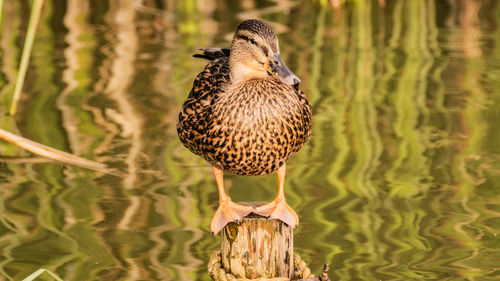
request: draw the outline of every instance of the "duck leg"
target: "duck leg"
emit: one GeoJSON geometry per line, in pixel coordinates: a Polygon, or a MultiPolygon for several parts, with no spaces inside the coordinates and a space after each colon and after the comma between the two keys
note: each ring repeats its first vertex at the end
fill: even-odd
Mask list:
{"type": "Polygon", "coordinates": [[[297,214],[295,212],[286,202],[284,191],[284,185],[286,169],[286,163],[277,170],[278,184],[279,187],[277,196],[272,202],[256,208],[253,212],[259,215],[271,218],[272,219],[278,219],[284,222],[294,229],[297,226],[299,221],[297,214]]]}
{"type": "Polygon", "coordinates": [[[250,213],[254,211],[254,207],[249,206],[245,206],[238,204],[234,203],[225,191],[223,181],[223,171],[213,166],[212,167],[213,171],[216,181],[218,189],[219,197],[219,206],[212,220],[211,225],[211,232],[215,235],[221,230],[222,230],[227,223],[232,222],[238,222],[242,218],[246,216],[250,213]]]}

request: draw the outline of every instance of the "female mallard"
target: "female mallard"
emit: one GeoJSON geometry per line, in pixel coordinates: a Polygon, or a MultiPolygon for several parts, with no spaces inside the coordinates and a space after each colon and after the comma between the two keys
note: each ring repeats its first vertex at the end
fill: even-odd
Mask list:
{"type": "Polygon", "coordinates": [[[303,92],[297,89],[300,81],[286,66],[281,59],[276,34],[268,25],[259,20],[246,20],[239,25],[232,40],[231,49],[204,49],[202,53],[194,56],[212,60],[196,78],[191,91],[180,112],[177,129],[181,142],[191,151],[211,163],[219,193],[219,206],[211,224],[211,231],[216,235],[228,222],[237,221],[252,212],[267,217],[280,219],[294,228],[298,223],[298,216],[286,202],[284,192],[284,182],[287,159],[304,145],[311,132],[311,108],[303,92]],[[257,208],[233,203],[225,191],[223,184],[223,171],[241,175],[265,175],[277,170],[279,190],[276,197],[272,202],[257,208]]]}

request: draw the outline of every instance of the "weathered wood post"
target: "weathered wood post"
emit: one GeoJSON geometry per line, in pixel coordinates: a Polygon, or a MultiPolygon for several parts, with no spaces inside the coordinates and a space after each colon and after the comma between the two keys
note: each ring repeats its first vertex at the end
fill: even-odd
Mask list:
{"type": "Polygon", "coordinates": [[[291,278],[294,270],[293,263],[293,229],[279,220],[272,220],[252,214],[242,219],[239,224],[233,223],[228,224],[223,230],[222,235],[221,256],[223,268],[237,278],[245,278],[249,279],[258,278],[265,278],[282,277],[291,278]]]}
{"type": "MultiPolygon", "coordinates": [[[[217,281],[222,280],[276,280],[329,280],[327,274],[327,267],[319,279],[314,277],[305,263],[298,255],[293,253],[293,229],[280,220],[269,219],[252,213],[237,223],[228,223],[221,232],[222,241],[221,249],[212,256],[208,266],[209,272],[212,278],[217,281]]],[[[260,206],[260,203],[239,203],[256,206],[260,206]]]]}

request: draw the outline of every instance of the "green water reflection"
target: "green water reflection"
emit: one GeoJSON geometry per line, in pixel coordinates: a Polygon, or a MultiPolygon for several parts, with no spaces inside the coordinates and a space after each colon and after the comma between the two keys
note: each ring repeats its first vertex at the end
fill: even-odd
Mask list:
{"type": "MultiPolygon", "coordinates": [[[[20,280],[43,266],[67,280],[210,280],[205,265],[220,241],[209,233],[209,224],[217,203],[217,191],[208,164],[185,149],[177,138],[175,123],[180,106],[190,90],[192,80],[206,62],[190,57],[199,47],[227,46],[235,27],[242,19],[258,17],[267,21],[278,31],[282,55],[290,68],[300,77],[313,107],[314,132],[308,144],[288,163],[287,198],[302,220],[296,232],[295,249],[316,273],[325,261],[332,264],[331,280],[500,280],[500,270],[500,4],[495,1],[454,0],[448,1],[270,1],[168,0],[118,1],[49,0],[45,2],[18,117],[7,116],[29,14],[29,1],[6,0],[3,4],[0,44],[0,126],[42,143],[113,166],[124,173],[123,178],[43,161],[10,145],[0,142],[0,280],[20,280]],[[343,3],[337,10],[330,3],[343,3]]],[[[226,175],[226,183],[233,200],[270,200],[276,192],[276,177],[245,177],[226,175]]]]}

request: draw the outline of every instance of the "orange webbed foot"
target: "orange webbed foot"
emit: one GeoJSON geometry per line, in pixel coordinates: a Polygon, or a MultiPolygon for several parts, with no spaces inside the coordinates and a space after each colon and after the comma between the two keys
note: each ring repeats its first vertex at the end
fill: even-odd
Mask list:
{"type": "Polygon", "coordinates": [[[227,223],[234,222],[239,222],[242,218],[255,211],[255,208],[251,206],[244,206],[233,202],[229,200],[224,201],[220,202],[219,206],[212,220],[211,225],[211,232],[216,235],[222,230],[227,223]]]}
{"type": "Polygon", "coordinates": [[[298,225],[299,219],[297,215],[293,209],[288,205],[284,199],[277,198],[269,203],[262,206],[256,208],[253,212],[256,214],[273,219],[278,219],[282,221],[294,229],[298,225]]]}

